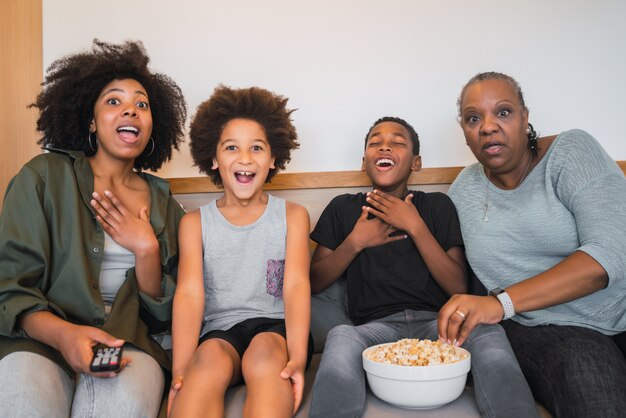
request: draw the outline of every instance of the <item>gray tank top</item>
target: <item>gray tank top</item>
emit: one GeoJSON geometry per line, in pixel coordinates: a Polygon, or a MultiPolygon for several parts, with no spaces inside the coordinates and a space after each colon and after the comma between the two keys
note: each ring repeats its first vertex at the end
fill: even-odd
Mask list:
{"type": "Polygon", "coordinates": [[[252,224],[241,226],[236,226],[228,222],[220,212],[214,201],[200,208],[202,229],[203,251],[203,273],[205,293],[205,306],[201,336],[212,330],[226,330],[247,319],[261,317],[278,319],[284,317],[284,308],[282,296],[287,226],[285,203],[283,199],[268,195],[268,204],[262,216],[252,224]]]}

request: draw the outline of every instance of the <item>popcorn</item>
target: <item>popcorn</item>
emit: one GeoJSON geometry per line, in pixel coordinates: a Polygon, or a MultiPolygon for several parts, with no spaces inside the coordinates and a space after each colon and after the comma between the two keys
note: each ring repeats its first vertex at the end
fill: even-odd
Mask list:
{"type": "Polygon", "coordinates": [[[434,342],[426,339],[422,340],[416,339],[402,339],[394,343],[384,344],[366,354],[367,358],[380,363],[404,366],[428,366],[454,363],[469,357],[467,352],[452,345],[439,341],[434,342]]]}

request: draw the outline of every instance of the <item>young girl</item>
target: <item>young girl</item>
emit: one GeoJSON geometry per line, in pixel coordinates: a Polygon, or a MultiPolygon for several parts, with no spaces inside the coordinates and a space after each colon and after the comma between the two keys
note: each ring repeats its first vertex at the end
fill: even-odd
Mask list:
{"type": "Polygon", "coordinates": [[[177,417],[224,416],[224,394],[229,386],[244,380],[248,387],[243,416],[290,417],[296,412],[302,398],[305,366],[310,352],[308,348],[310,311],[309,260],[308,240],[309,218],[305,208],[267,194],[262,188],[290,160],[290,151],[298,147],[296,131],[290,120],[291,110],[286,110],[287,99],[260,88],[232,89],[221,86],[200,106],[190,129],[192,158],[197,166],[225,189],[222,197],[184,216],[179,229],[180,258],[178,284],[174,300],[173,336],[174,378],[170,394],[171,415],[177,417]]]}

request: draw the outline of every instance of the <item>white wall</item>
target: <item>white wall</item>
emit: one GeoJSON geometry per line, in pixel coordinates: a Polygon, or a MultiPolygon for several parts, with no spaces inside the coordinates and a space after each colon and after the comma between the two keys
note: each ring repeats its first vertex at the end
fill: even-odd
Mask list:
{"type": "MultiPolygon", "coordinates": [[[[625,123],[626,108],[626,2],[619,0],[533,0],[514,2],[487,0],[460,1],[448,0],[321,0],[304,2],[293,0],[236,0],[232,1],[168,0],[103,1],[81,0],[43,0],[44,67],[61,56],[90,46],[93,37],[113,42],[136,38],[143,41],[152,59],[152,69],[169,74],[183,88],[191,115],[219,82],[233,87],[262,86],[289,97],[300,138],[301,148],[293,153],[288,172],[330,171],[359,169],[364,134],[375,119],[383,115],[398,115],[413,124],[421,137],[424,167],[466,165],[474,161],[456,121],[456,101],[462,85],[477,72],[495,70],[510,74],[519,81],[525,93],[532,123],[541,134],[552,134],[577,126],[595,135],[614,159],[626,159],[625,123]]],[[[166,177],[198,176],[186,147],[159,173],[166,177]]]]}

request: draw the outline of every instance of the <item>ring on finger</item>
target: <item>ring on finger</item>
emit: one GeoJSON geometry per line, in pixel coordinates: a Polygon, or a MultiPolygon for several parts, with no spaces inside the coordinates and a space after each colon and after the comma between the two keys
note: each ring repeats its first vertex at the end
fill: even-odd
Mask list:
{"type": "Polygon", "coordinates": [[[454,312],[456,313],[456,314],[460,316],[462,320],[465,320],[466,319],[466,315],[462,312],[458,310],[454,312]]]}

